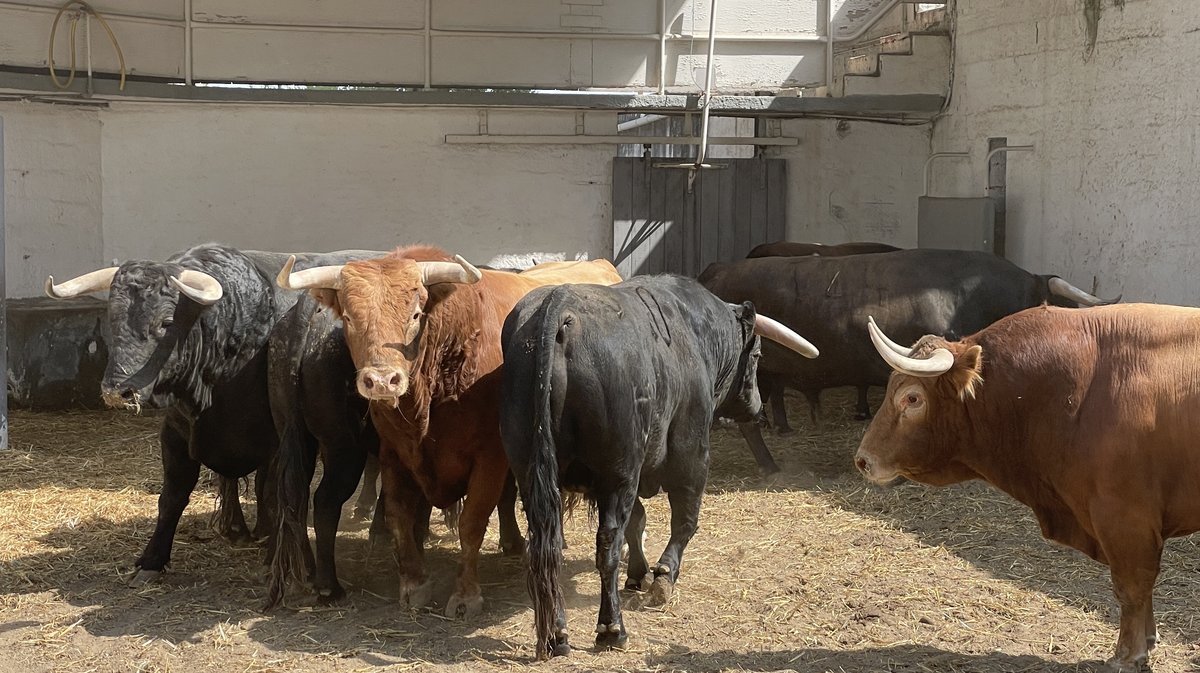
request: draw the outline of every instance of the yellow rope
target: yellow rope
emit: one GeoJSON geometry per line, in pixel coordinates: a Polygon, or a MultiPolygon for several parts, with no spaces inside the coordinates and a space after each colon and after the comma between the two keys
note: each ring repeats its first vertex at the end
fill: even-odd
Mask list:
{"type": "Polygon", "coordinates": [[[120,74],[119,90],[123,91],[126,80],[126,66],[123,52],[113,31],[102,15],[89,4],[83,0],[69,0],[58,9],[51,27],[48,50],[48,66],[50,75],[55,86],[60,89],[67,89],[73,82],[76,75],[76,31],[79,15],[71,16],[69,40],[70,40],[70,69],[68,78],[64,83],[58,79],[54,62],[54,46],[57,27],[64,13],[74,5],[79,5],[85,12],[95,17],[107,33],[118,57],[120,74]]]}

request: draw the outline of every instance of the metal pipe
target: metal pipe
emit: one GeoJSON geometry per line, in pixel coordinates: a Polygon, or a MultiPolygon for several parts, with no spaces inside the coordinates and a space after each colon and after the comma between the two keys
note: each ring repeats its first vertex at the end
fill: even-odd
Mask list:
{"type": "Polygon", "coordinates": [[[826,96],[833,96],[834,67],[834,29],[833,0],[823,0],[826,14],[825,67],[826,96]]]}
{"type": "Polygon", "coordinates": [[[948,157],[969,158],[970,152],[934,152],[926,160],[924,164],[924,179],[922,196],[928,196],[932,165],[935,159],[948,157]]]}
{"type": "MultiPolygon", "coordinates": [[[[660,136],[584,135],[490,135],[485,133],[476,135],[464,134],[446,134],[444,143],[455,145],[478,144],[517,144],[540,145],[550,144],[573,145],[621,144],[644,145],[699,145],[702,139],[697,136],[684,136],[680,137],[660,136]]],[[[707,139],[709,145],[790,146],[798,146],[799,140],[794,137],[713,137],[707,139]]],[[[687,166],[694,167],[690,162],[687,166]]]]}
{"type": "Polygon", "coordinates": [[[643,126],[668,118],[666,115],[654,114],[645,114],[638,118],[619,123],[616,128],[619,133],[643,126]]]}
{"type": "Polygon", "coordinates": [[[184,18],[185,25],[184,34],[185,41],[184,48],[184,75],[185,83],[188,87],[193,85],[193,64],[192,53],[193,49],[192,22],[193,11],[192,10],[192,4],[193,0],[184,0],[185,17],[184,18]]]}
{"type": "Polygon", "coordinates": [[[666,54],[667,32],[666,0],[659,0],[660,21],[659,24],[660,31],[659,42],[659,58],[658,65],[659,69],[658,88],[658,94],[665,95],[666,91],[665,87],[666,81],[666,54]]]}
{"type": "Polygon", "coordinates": [[[1035,145],[1015,145],[1013,146],[1003,146],[994,148],[985,156],[985,163],[989,163],[993,156],[1001,152],[1018,151],[1035,151],[1035,145]]]}
{"type": "MultiPolygon", "coordinates": [[[[701,169],[705,158],[708,142],[708,132],[714,74],[714,60],[716,37],[715,27],[716,23],[715,13],[718,0],[711,0],[709,34],[705,77],[704,102],[701,114],[701,130],[699,147],[694,165],[696,169],[701,169]]],[[[694,172],[689,178],[689,184],[694,176],[694,172]]]]}
{"type": "Polygon", "coordinates": [[[424,90],[431,90],[432,56],[432,0],[426,0],[425,5],[424,44],[424,90]]]}
{"type": "MultiPolygon", "coordinates": [[[[4,180],[0,178],[0,347],[0,372],[7,374],[7,345],[6,318],[7,306],[5,278],[6,274],[5,263],[5,235],[6,229],[4,211],[4,180]]],[[[8,449],[8,410],[7,395],[0,396],[0,450],[8,449]]],[[[4,175],[4,120],[0,116],[0,176],[4,175]]]]}
{"type": "Polygon", "coordinates": [[[84,36],[85,34],[86,71],[87,75],[86,86],[86,93],[90,96],[94,91],[93,85],[92,46],[90,36],[90,13],[85,11],[81,11],[85,25],[84,36]]]}

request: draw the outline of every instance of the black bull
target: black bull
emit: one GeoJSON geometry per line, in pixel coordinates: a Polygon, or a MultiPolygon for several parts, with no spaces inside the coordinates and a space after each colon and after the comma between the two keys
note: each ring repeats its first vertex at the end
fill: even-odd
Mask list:
{"type": "MultiPolygon", "coordinates": [[[[155,530],[143,554],[135,562],[135,584],[154,580],[170,562],[175,530],[197,482],[202,464],[220,475],[221,504],[217,530],[233,540],[250,536],[238,499],[237,480],[255,471],[259,511],[255,536],[273,532],[270,481],[263,473],[279,445],[268,398],[268,339],[278,320],[295,302],[300,293],[276,287],[274,275],[287,259],[287,254],[240,250],[209,243],[175,254],[165,262],[131,261],[58,284],[47,281],[47,294],[59,298],[109,290],[110,355],[101,390],[107,404],[137,409],[144,405],[167,409],[160,432],[163,478],[155,530]]],[[[370,251],[344,251],[326,254],[301,254],[298,263],[304,267],[333,264],[378,254],[370,251]]]]}
{"type": "Polygon", "coordinates": [[[532,290],[510,313],[503,330],[504,372],[500,430],[512,470],[517,477],[528,520],[529,585],[534,602],[538,657],[568,653],[565,614],[558,574],[561,563],[561,489],[584,493],[596,505],[598,522],[596,562],[601,575],[601,599],[596,640],[598,646],[621,646],[627,639],[617,592],[622,536],[629,546],[628,587],[638,587],[652,571],[655,600],[665,600],[678,576],[682,552],[695,531],[707,475],[710,427],[716,413],[740,419],[752,419],[760,407],[754,374],[760,349],[757,334],[786,340],[815,357],[813,347],[755,311],[751,304],[731,305],[721,301],[692,280],[675,276],[642,276],[613,286],[567,285],[532,290]],[[667,491],[672,511],[670,540],[653,569],[646,559],[642,538],[646,517],[639,498],[653,496],[661,489],[667,491]]]}
{"type": "MultiPolygon", "coordinates": [[[[916,249],[841,257],[770,257],[711,264],[698,278],[703,285],[725,301],[751,301],[762,312],[770,314],[811,339],[822,351],[822,358],[809,361],[769,343],[764,346],[760,372],[785,381],[814,400],[822,389],[845,386],[885,386],[891,370],[877,357],[863,327],[871,314],[882,328],[906,344],[928,333],[953,339],[976,332],[1007,315],[1045,303],[1068,307],[1106,303],[1052,275],[1036,275],[990,253],[950,250],[916,249]]],[[[761,470],[767,475],[780,470],[764,443],[757,423],[743,423],[740,428],[761,470]]],[[[859,413],[866,416],[870,411],[860,407],[859,413]]]]}

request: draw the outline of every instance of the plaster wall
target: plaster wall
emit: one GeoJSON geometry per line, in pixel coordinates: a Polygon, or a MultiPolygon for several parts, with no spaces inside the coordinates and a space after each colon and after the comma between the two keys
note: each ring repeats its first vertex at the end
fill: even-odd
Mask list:
{"type": "Polygon", "coordinates": [[[103,243],[101,162],[100,153],[101,123],[98,110],[0,101],[0,116],[4,121],[5,272],[8,296],[31,296],[40,294],[47,275],[53,273],[60,276],[78,269],[94,268],[101,264],[103,243]]]}
{"type": "Polygon", "coordinates": [[[1195,305],[1200,299],[1200,276],[1188,272],[1200,263],[1200,236],[1193,223],[1200,208],[1200,190],[1196,186],[1200,115],[1194,83],[1200,79],[1200,19],[1193,0],[1103,0],[1097,20],[1092,2],[1028,0],[999,3],[988,0],[958,0],[954,92],[948,115],[936,124],[932,148],[938,151],[970,151],[971,160],[943,160],[934,170],[933,193],[948,196],[983,195],[986,178],[985,156],[989,137],[1006,137],[1009,145],[1034,144],[1037,151],[1007,156],[1007,256],[1032,271],[1058,273],[1081,286],[1106,296],[1124,293],[1124,299],[1195,305]]]}

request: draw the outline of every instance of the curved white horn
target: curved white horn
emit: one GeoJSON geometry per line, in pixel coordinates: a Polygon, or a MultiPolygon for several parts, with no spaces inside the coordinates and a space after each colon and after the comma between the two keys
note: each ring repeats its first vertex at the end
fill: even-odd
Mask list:
{"type": "Polygon", "coordinates": [[[778,321],[761,314],[756,314],[754,332],[760,336],[771,340],[810,359],[818,357],[819,353],[818,349],[800,335],[778,321]]]}
{"type": "Polygon", "coordinates": [[[877,351],[889,365],[898,372],[912,376],[927,378],[939,376],[950,370],[954,363],[954,356],[949,350],[942,348],[936,349],[928,358],[920,359],[904,356],[892,350],[888,345],[889,341],[873,322],[868,322],[868,330],[872,341],[877,351]]]}
{"type": "Polygon", "coordinates": [[[295,255],[290,255],[286,263],[277,276],[276,280],[278,285],[285,289],[297,290],[314,289],[327,289],[338,290],[342,288],[341,273],[344,265],[337,265],[321,266],[296,272],[292,272],[296,259],[295,255]]]}
{"type": "Polygon", "coordinates": [[[219,281],[211,275],[199,271],[184,269],[178,278],[172,276],[168,278],[169,282],[181,293],[193,301],[203,305],[211,305],[220,299],[223,295],[223,289],[219,281]]]}
{"type": "Polygon", "coordinates": [[[440,283],[464,283],[469,284],[477,282],[482,278],[482,273],[458,254],[454,256],[455,262],[418,262],[422,273],[422,283],[427,286],[440,283]]]}
{"type": "Polygon", "coordinates": [[[1119,302],[1120,296],[1113,300],[1103,300],[1074,286],[1061,278],[1057,277],[1051,277],[1048,281],[1049,289],[1053,294],[1076,302],[1081,305],[1089,307],[1105,305],[1119,302]]]}
{"type": "MultiPolygon", "coordinates": [[[[879,334],[884,343],[894,351],[899,354],[906,357],[911,356],[912,348],[905,347],[893,341],[884,334],[880,328],[879,334]]],[[[868,324],[878,326],[875,322],[872,316],[868,316],[868,324]]]]}
{"type": "Polygon", "coordinates": [[[65,299],[80,295],[107,290],[111,285],[118,268],[114,266],[101,269],[82,275],[59,284],[55,284],[53,276],[48,276],[45,286],[45,292],[50,298],[65,299]]]}

